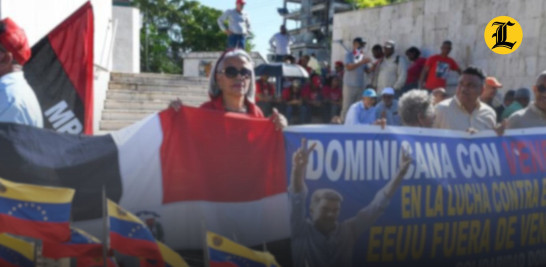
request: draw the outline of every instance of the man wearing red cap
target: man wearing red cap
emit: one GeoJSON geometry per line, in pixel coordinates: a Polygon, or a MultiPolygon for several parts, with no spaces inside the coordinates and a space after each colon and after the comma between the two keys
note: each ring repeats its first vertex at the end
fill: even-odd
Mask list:
{"type": "Polygon", "coordinates": [[[0,21],[0,122],[10,122],[28,125],[38,127],[43,127],[43,120],[40,106],[35,94],[25,79],[22,70],[22,66],[29,60],[31,53],[26,35],[23,30],[16,25],[10,18],[6,18],[0,21]]]}
{"type": "Polygon", "coordinates": [[[502,85],[495,77],[489,76],[485,78],[485,85],[481,95],[480,96],[480,100],[488,105],[493,108],[496,108],[494,101],[497,94],[498,89],[502,88],[502,85]]]}
{"type": "Polygon", "coordinates": [[[236,8],[227,10],[218,18],[217,22],[221,30],[225,32],[228,36],[228,48],[240,48],[245,49],[245,45],[246,37],[250,32],[250,24],[247,13],[243,12],[244,5],[246,4],[245,0],[236,0],[236,8]],[[224,22],[228,19],[228,28],[226,28],[224,22]]]}

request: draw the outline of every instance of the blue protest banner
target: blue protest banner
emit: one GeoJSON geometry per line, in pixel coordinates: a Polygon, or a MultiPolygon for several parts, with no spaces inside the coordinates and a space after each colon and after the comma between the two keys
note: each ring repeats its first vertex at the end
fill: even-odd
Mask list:
{"type": "Polygon", "coordinates": [[[331,126],[288,127],[285,131],[287,173],[291,209],[292,251],[295,266],[450,266],[541,266],[546,264],[546,144],[545,129],[539,128],[507,132],[506,136],[498,137],[491,131],[471,135],[467,133],[432,129],[392,127],[382,130],[374,126],[351,127],[331,126]],[[411,162],[404,167],[404,150],[410,157],[411,162]],[[302,139],[306,141],[301,151],[302,139]]]}

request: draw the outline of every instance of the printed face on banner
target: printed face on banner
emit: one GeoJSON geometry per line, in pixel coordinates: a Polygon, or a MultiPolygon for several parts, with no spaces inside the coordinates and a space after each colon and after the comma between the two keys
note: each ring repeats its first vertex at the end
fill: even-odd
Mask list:
{"type": "Polygon", "coordinates": [[[366,128],[341,127],[336,132],[326,126],[309,128],[297,127],[285,132],[287,178],[290,185],[288,192],[291,209],[290,219],[293,265],[301,266],[486,266],[499,261],[510,262],[517,266],[540,265],[540,247],[546,245],[546,237],[541,229],[546,229],[546,148],[546,139],[542,133],[497,137],[470,137],[466,134],[427,129],[427,134],[420,133],[419,129],[409,130],[404,135],[366,128]],[[301,146],[302,138],[306,138],[308,148],[313,146],[303,176],[303,189],[298,190],[296,173],[293,178],[292,154],[301,146]],[[335,193],[337,201],[316,199],[325,189],[335,193]],[[403,168],[402,151],[408,151],[412,162],[403,168]]]}

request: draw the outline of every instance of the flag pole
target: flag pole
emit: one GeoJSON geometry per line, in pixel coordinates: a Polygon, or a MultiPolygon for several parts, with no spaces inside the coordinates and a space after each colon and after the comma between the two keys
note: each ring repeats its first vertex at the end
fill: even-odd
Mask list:
{"type": "Polygon", "coordinates": [[[204,266],[209,267],[210,267],[210,257],[208,247],[207,236],[207,232],[205,222],[203,218],[201,220],[201,224],[203,236],[204,238],[203,237],[204,244],[203,242],[204,254],[203,252],[204,258],[204,266]]]}
{"type": "Polygon", "coordinates": [[[103,224],[103,256],[103,267],[107,267],[107,258],[108,246],[109,242],[108,241],[109,237],[108,233],[109,231],[108,216],[107,205],[107,201],[105,187],[103,184],[102,189],[102,196],[103,224]]]}

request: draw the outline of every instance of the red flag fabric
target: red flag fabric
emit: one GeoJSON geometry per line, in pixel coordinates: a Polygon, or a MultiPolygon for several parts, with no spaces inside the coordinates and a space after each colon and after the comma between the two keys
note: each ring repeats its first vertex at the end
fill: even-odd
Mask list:
{"type": "Polygon", "coordinates": [[[163,203],[198,200],[204,200],[218,202],[238,202],[251,201],[278,194],[286,191],[284,152],[284,143],[281,131],[275,131],[273,123],[267,119],[250,118],[246,115],[185,107],[176,112],[172,109],[164,111],[160,114],[162,129],[164,134],[161,149],[161,159],[163,182],[163,203]],[[225,119],[227,118],[249,118],[243,120],[225,119]]]}

